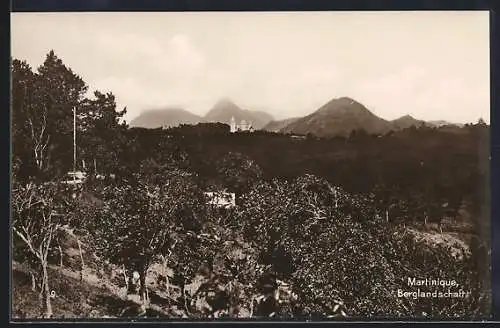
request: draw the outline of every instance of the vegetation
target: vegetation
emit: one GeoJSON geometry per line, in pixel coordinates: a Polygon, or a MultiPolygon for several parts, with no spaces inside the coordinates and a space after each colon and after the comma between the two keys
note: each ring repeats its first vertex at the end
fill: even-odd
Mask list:
{"type": "MultiPolygon", "coordinates": [[[[186,125],[168,129],[130,129],[122,119],[126,109],[117,112],[114,94],[96,91],[93,98],[85,98],[86,84],[51,51],[36,73],[24,62],[12,60],[13,82],[13,255],[15,263],[25,265],[33,283],[26,297],[39,297],[44,317],[61,316],[63,311],[52,306],[52,285],[64,286],[76,267],[81,271],[81,279],[73,285],[82,292],[99,294],[81,298],[82,311],[64,315],[88,317],[98,310],[101,316],[145,316],[202,318],[229,317],[327,318],[348,317],[416,317],[477,318],[489,315],[489,241],[482,232],[490,220],[481,204],[487,204],[489,196],[480,182],[488,180],[487,148],[479,148],[488,139],[489,129],[483,122],[459,128],[411,128],[377,136],[358,131],[347,137],[319,138],[309,135],[300,138],[268,132],[230,134],[228,125],[217,123],[186,125]],[[455,280],[463,291],[470,292],[467,297],[418,298],[398,296],[398,292],[411,290],[407,278],[455,280]],[[117,179],[99,180],[93,177],[77,189],[56,182],[74,165],[71,153],[73,110],[76,106],[78,117],[78,158],[84,160],[90,173],[115,174],[117,179]],[[237,206],[226,210],[208,205],[204,191],[223,190],[237,193],[237,206]],[[109,309],[104,304],[123,304],[123,310],[109,309]],[[137,304],[137,311],[127,313],[130,303],[137,304]],[[93,290],[83,284],[98,281],[93,290]]],[[[36,311],[19,308],[35,303],[14,296],[14,312],[37,317],[36,311]]]]}

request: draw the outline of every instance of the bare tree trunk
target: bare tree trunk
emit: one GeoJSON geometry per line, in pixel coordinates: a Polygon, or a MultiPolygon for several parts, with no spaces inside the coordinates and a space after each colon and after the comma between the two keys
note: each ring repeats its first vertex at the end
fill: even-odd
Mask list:
{"type": "Polygon", "coordinates": [[[254,309],[256,301],[256,297],[254,296],[251,297],[250,306],[250,310],[249,317],[252,318],[254,313],[254,309]]]}
{"type": "Polygon", "coordinates": [[[167,268],[168,263],[168,259],[167,257],[162,255],[163,265],[162,264],[163,274],[165,278],[167,296],[170,297],[170,285],[168,276],[167,272],[168,266],[167,268]]]}
{"type": "Polygon", "coordinates": [[[84,260],[81,246],[81,242],[77,239],[78,246],[79,250],[79,253],[81,261],[81,268],[80,277],[80,281],[83,281],[84,275],[85,264],[84,260]]]}
{"type": "Polygon", "coordinates": [[[122,267],[122,271],[125,283],[127,293],[128,293],[129,287],[129,282],[127,278],[125,266],[123,263],[122,267]]]}
{"type": "Polygon", "coordinates": [[[182,297],[183,301],[184,310],[185,310],[187,316],[191,316],[190,312],[186,295],[185,288],[185,283],[183,282],[181,286],[182,297]]]}
{"type": "Polygon", "coordinates": [[[133,270],[129,270],[128,275],[128,283],[127,294],[135,293],[135,286],[133,276],[133,270]]]}
{"type": "Polygon", "coordinates": [[[335,206],[335,208],[338,208],[338,204],[337,191],[338,190],[334,189],[335,206]]]}
{"type": "Polygon", "coordinates": [[[170,284],[168,275],[165,276],[166,280],[166,292],[168,297],[170,298],[170,284]]]}
{"type": "Polygon", "coordinates": [[[233,296],[233,292],[235,288],[233,288],[233,283],[231,279],[228,284],[229,284],[228,289],[229,293],[229,297],[227,309],[228,313],[232,318],[235,306],[237,306],[237,304],[235,304],[235,297],[233,296]]]}
{"type": "Polygon", "coordinates": [[[31,280],[32,284],[32,291],[36,291],[36,280],[35,275],[34,273],[30,271],[31,280]]]}
{"type": "Polygon", "coordinates": [[[141,307],[141,311],[142,310],[140,315],[143,315],[147,313],[147,310],[149,306],[149,297],[146,284],[146,280],[147,268],[143,269],[139,269],[140,288],[140,297],[142,301],[141,307]]]}
{"type": "Polygon", "coordinates": [[[58,242],[58,246],[60,257],[60,268],[63,268],[63,253],[62,248],[58,242]]]}
{"type": "Polygon", "coordinates": [[[43,279],[44,283],[45,299],[45,304],[46,308],[45,315],[46,318],[51,318],[53,314],[52,309],[50,292],[48,274],[47,267],[47,263],[46,261],[42,264],[43,270],[43,279]]]}
{"type": "Polygon", "coordinates": [[[45,282],[45,278],[44,274],[43,263],[42,264],[42,268],[41,277],[39,285],[39,293],[38,298],[39,296],[40,310],[40,316],[42,317],[46,316],[45,315],[44,311],[46,307],[45,302],[45,296],[44,292],[46,287],[45,282]]]}
{"type": "Polygon", "coordinates": [[[140,296],[143,302],[143,304],[147,301],[146,296],[146,284],[145,279],[146,274],[145,270],[140,270],[139,278],[140,280],[140,296]]]}

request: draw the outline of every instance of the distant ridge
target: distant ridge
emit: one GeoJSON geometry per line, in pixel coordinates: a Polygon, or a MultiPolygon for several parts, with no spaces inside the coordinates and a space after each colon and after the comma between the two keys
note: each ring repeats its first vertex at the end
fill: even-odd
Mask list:
{"type": "Polygon", "coordinates": [[[228,98],[223,98],[216,103],[204,116],[200,116],[181,108],[172,107],[161,109],[150,109],[144,111],[130,122],[130,127],[152,128],[167,127],[174,127],[183,124],[189,124],[194,125],[205,122],[215,122],[228,124],[233,116],[238,123],[242,120],[250,122],[255,129],[260,129],[274,119],[271,115],[263,111],[255,111],[246,109],[242,109],[228,98]]]}
{"type": "Polygon", "coordinates": [[[296,120],[301,119],[298,117],[293,117],[295,118],[291,118],[280,120],[275,120],[271,121],[261,129],[267,131],[272,132],[278,132],[283,129],[288,125],[296,121],[296,120]]]}
{"type": "Polygon", "coordinates": [[[412,126],[416,127],[420,127],[428,125],[427,122],[426,122],[422,120],[418,120],[409,115],[406,115],[391,121],[392,127],[395,130],[400,130],[412,127],[412,126]]]}
{"type": "Polygon", "coordinates": [[[465,124],[457,123],[453,123],[448,121],[442,120],[430,120],[432,121],[427,121],[427,125],[428,124],[431,126],[437,127],[450,126],[463,127],[464,125],[465,124]]]}
{"type": "Polygon", "coordinates": [[[233,116],[237,122],[244,120],[252,123],[252,126],[256,129],[260,129],[273,119],[271,115],[265,112],[261,111],[254,111],[246,109],[242,109],[234,103],[234,102],[227,98],[223,98],[216,103],[206,114],[203,119],[208,122],[214,122],[229,123],[233,116]]]}
{"type": "Polygon", "coordinates": [[[183,109],[179,108],[166,108],[164,109],[157,109],[147,110],[143,112],[137,117],[130,122],[130,127],[154,128],[165,127],[169,127],[176,126],[182,124],[196,124],[201,121],[201,117],[183,109]]]}

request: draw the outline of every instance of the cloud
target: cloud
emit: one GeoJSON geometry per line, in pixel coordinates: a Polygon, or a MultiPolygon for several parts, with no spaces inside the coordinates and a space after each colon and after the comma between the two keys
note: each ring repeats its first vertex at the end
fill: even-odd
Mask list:
{"type": "Polygon", "coordinates": [[[131,119],[139,114],[142,109],[165,106],[189,105],[189,99],[192,95],[192,90],[196,84],[200,84],[199,77],[204,75],[202,71],[206,68],[204,55],[198,50],[189,37],[183,34],[178,34],[165,41],[132,33],[118,34],[118,32],[108,30],[101,32],[95,42],[95,52],[99,53],[99,62],[106,67],[107,75],[88,81],[92,90],[112,91],[117,97],[118,104],[126,104],[128,108],[127,119],[131,119]]]}
{"type": "Polygon", "coordinates": [[[117,96],[117,101],[120,108],[126,106],[130,111],[127,116],[129,117],[137,115],[144,105],[147,107],[161,102],[161,95],[154,89],[145,88],[132,77],[107,77],[101,79],[95,80],[90,83],[91,87],[88,91],[93,93],[94,90],[99,90],[103,92],[111,92],[117,96]]]}
{"type": "Polygon", "coordinates": [[[167,51],[167,57],[174,65],[174,67],[180,68],[184,70],[191,71],[200,69],[204,66],[205,62],[205,58],[198,50],[187,36],[182,34],[176,35],[169,41],[167,51]]]}

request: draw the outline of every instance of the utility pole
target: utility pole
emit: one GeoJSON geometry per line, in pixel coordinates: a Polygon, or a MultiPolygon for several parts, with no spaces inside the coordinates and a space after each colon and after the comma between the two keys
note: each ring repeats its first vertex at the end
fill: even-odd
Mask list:
{"type": "Polygon", "coordinates": [[[74,106],[73,109],[73,131],[74,129],[73,134],[73,178],[75,185],[76,183],[76,106],[74,106]]]}

